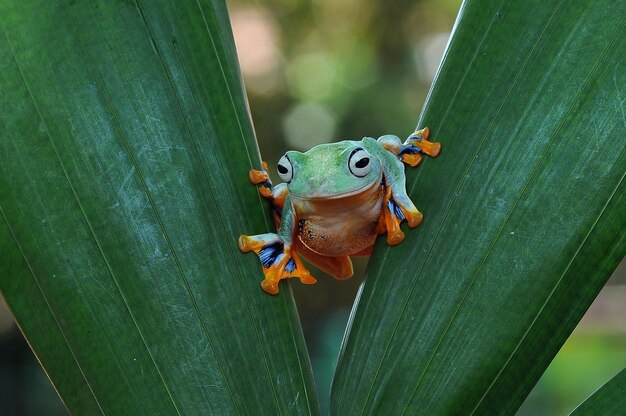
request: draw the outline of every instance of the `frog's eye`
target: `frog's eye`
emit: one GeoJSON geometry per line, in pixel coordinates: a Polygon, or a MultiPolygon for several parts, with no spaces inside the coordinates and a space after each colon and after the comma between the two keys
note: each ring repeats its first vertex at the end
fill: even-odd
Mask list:
{"type": "Polygon", "coordinates": [[[349,169],[352,174],[358,177],[365,177],[369,172],[371,168],[371,164],[370,161],[371,157],[363,148],[358,148],[353,150],[349,157],[348,164],[349,169]]]}
{"type": "Polygon", "coordinates": [[[279,161],[277,166],[277,170],[280,177],[283,181],[288,182],[292,181],[293,175],[293,167],[287,155],[283,155],[279,161]]]}

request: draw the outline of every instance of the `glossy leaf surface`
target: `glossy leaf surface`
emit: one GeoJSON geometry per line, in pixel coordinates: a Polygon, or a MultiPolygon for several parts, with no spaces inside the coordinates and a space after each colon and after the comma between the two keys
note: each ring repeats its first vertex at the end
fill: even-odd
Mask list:
{"type": "Polygon", "coordinates": [[[626,406],[626,369],[624,369],[604,385],[588,398],[571,413],[571,416],[615,416],[622,415],[626,406]]]}
{"type": "Polygon", "coordinates": [[[430,126],[434,139],[443,143],[441,156],[408,173],[407,190],[426,218],[418,230],[407,230],[407,239],[399,247],[389,247],[381,240],[376,248],[345,339],[333,385],[333,415],[416,414],[514,414],[626,251],[626,194],[623,179],[626,172],[626,76],[625,9],[615,1],[468,1],[463,4],[448,50],[417,127],[430,126]]]}
{"type": "Polygon", "coordinates": [[[34,1],[2,1],[0,16],[0,288],[23,331],[71,412],[78,415],[115,414],[316,414],[317,407],[308,358],[288,285],[277,298],[264,294],[258,286],[262,275],[256,256],[240,254],[236,242],[239,233],[264,233],[272,227],[255,188],[247,182],[247,169],[261,166],[242,88],[226,8],[222,1],[34,1]]]}

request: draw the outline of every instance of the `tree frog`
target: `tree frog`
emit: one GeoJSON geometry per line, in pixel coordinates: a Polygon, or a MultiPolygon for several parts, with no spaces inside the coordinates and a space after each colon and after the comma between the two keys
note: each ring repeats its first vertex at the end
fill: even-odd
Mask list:
{"type": "Polygon", "coordinates": [[[406,194],[403,162],[414,167],[422,161],[422,153],[436,158],[441,148],[440,143],[428,141],[429,129],[425,128],[412,133],[404,143],[396,136],[386,135],[376,139],[366,137],[359,141],[344,141],[316,146],[305,152],[289,151],[279,160],[277,168],[279,176],[285,182],[272,187],[267,171],[267,164],[263,163],[263,170],[249,170],[249,180],[259,187],[260,194],[271,201],[277,232],[251,236],[241,235],[237,243],[242,252],[254,251],[260,259],[265,277],[260,286],[268,294],[277,294],[279,280],[297,276],[303,284],[314,284],[316,280],[301,261],[300,256],[337,279],[346,279],[352,276],[353,270],[350,256],[370,255],[377,235],[387,232],[387,244],[394,245],[403,242],[404,236],[399,224],[405,220],[412,229],[422,222],[423,216],[406,194]]]}

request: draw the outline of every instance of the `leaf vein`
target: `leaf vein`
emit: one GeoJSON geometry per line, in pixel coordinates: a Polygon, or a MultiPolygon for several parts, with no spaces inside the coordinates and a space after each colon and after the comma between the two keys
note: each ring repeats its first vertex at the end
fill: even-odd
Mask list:
{"type": "MultiPolygon", "coordinates": [[[[517,198],[506,219],[503,223],[497,235],[480,264],[478,270],[472,278],[469,284],[445,329],[441,337],[422,372],[414,389],[404,409],[402,414],[406,413],[412,399],[420,385],[428,369],[454,321],[484,264],[489,256],[498,238],[501,234],[525,190],[537,167],[547,152],[555,136],[553,135],[549,141],[548,145],[542,156],[522,188],[517,198]]],[[[520,78],[532,56],[544,35],[561,6],[564,0],[560,0],[525,59],[520,70],[516,75],[505,97],[485,132],[474,155],[478,155],[487,139],[489,133],[495,125],[496,121],[506,104],[515,86],[520,78]]],[[[477,159],[475,156],[466,170],[462,180],[446,212],[446,216],[442,221],[440,229],[441,230],[449,212],[456,201],[458,193],[466,181],[469,172],[477,159]]]]}
{"type": "MultiPolygon", "coordinates": [[[[184,113],[182,105],[174,87],[170,76],[166,69],[165,65],[156,41],[150,29],[143,11],[139,4],[138,0],[134,0],[142,21],[150,40],[170,90],[175,100],[183,119],[184,124],[191,141],[195,153],[199,160],[204,179],[207,184],[211,184],[198,150],[195,138],[192,133],[184,113]]],[[[225,384],[232,402],[239,415],[241,413],[233,394],[228,379],[225,374],[221,361],[217,358],[216,349],[205,320],[200,312],[197,301],[185,276],[183,275],[184,283],[197,315],[209,343],[212,352],[225,384]]],[[[219,204],[215,204],[213,199],[210,199],[218,213],[220,210],[219,204]]],[[[224,224],[220,221],[217,222],[224,231],[225,229],[224,224]]],[[[181,274],[183,273],[181,266],[181,274]]],[[[206,129],[203,122],[203,127],[206,129]]],[[[163,230],[165,234],[164,226],[163,230]]]]}
{"type": "Polygon", "coordinates": [[[85,382],[88,389],[102,414],[105,415],[105,413],[77,357],[54,311],[38,279],[15,234],[1,206],[0,207],[0,212],[19,251],[27,266],[36,285],[44,300],[47,307],[51,314],[60,333],[64,341],[85,382]]]}
{"type": "MultiPolygon", "coordinates": [[[[410,298],[417,284],[417,278],[422,272],[433,250],[445,222],[456,200],[456,196],[463,185],[465,178],[456,189],[454,196],[445,211],[435,235],[422,264],[408,292],[404,303],[391,335],[383,353],[383,357],[379,362],[377,369],[375,373],[362,410],[361,414],[363,416],[377,379],[394,337],[397,332],[400,322],[406,310],[410,298]]],[[[452,104],[469,72],[473,62],[474,62],[480,48],[486,39],[497,16],[497,13],[495,13],[486,29],[482,38],[475,50],[471,60],[465,70],[463,77],[459,83],[443,117],[441,123],[442,125],[452,105],[452,104]]],[[[479,152],[486,138],[486,133],[476,151],[476,155],[479,152]]],[[[417,174],[411,188],[411,194],[417,181],[417,178],[421,172],[421,169],[417,174]]],[[[467,174],[474,162],[475,157],[466,171],[467,174]]],[[[502,6],[505,0],[502,0],[497,9],[498,11],[502,6]]],[[[386,247],[385,259],[390,247],[386,247]]],[[[467,0],[468,4],[472,0],[467,0]]],[[[467,177],[466,173],[463,178],[467,177]]]]}
{"type": "MultiPolygon", "coordinates": [[[[561,283],[566,274],[599,221],[604,212],[619,188],[626,174],[625,172],[607,200],[590,229],[579,246],[575,253],[548,296],[537,313],[535,317],[514,349],[475,407],[470,415],[473,415],[501,375],[534,326],[543,311],[554,293],[561,283]]],[[[608,51],[618,37],[624,26],[623,23],[617,31],[595,64],[586,80],[569,109],[568,112],[550,141],[550,145],[558,134],[565,123],[575,104],[580,98],[587,87],[594,74],[600,67],[602,62],[608,51]]],[[[541,159],[536,166],[526,184],[528,184],[536,172],[539,165],[546,155],[549,149],[546,149],[541,159]]],[[[497,241],[511,216],[509,215],[499,234],[493,242],[497,241]]],[[[511,212],[514,210],[526,188],[525,186],[515,204],[511,212]]],[[[620,156],[625,152],[623,148],[620,156]]],[[[481,271],[479,269],[477,274],[481,271]]]]}
{"type": "MultiPolygon", "coordinates": [[[[207,33],[209,37],[223,77],[236,118],[241,135],[242,142],[251,167],[253,166],[251,157],[245,137],[242,125],[228,80],[225,73],[224,66],[221,59],[212,33],[202,6],[199,0],[195,0],[204,22],[207,33]]],[[[312,414],[309,395],[302,365],[294,331],[290,331],[299,366],[302,383],[309,414],[312,414]]],[[[287,298],[283,296],[282,303],[286,316],[291,316],[292,311],[289,305],[287,298]]],[[[271,374],[264,345],[261,349],[264,361],[267,367],[268,374],[271,374]]],[[[278,396],[273,383],[272,382],[271,386],[275,401],[278,405],[278,396]]],[[[255,320],[255,330],[258,338],[259,337],[258,326],[255,320]]],[[[269,228],[267,217],[263,216],[267,228],[269,228]]],[[[257,194],[260,205],[263,203],[261,196],[257,194]]],[[[278,406],[279,414],[282,414],[280,406],[278,406]]],[[[247,302],[248,306],[253,303],[247,302]]],[[[257,153],[260,153],[257,146],[257,153]]],[[[237,275],[241,276],[242,272],[237,275]]]]}

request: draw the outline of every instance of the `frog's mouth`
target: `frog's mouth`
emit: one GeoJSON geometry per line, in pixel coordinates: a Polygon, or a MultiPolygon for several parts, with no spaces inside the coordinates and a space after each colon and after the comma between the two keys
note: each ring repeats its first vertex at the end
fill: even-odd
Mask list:
{"type": "Polygon", "coordinates": [[[364,193],[371,190],[381,185],[381,181],[379,180],[363,186],[354,190],[353,190],[338,194],[326,195],[304,196],[300,196],[294,193],[290,193],[292,196],[301,200],[313,201],[316,200],[333,200],[351,197],[357,195],[364,193]]]}

